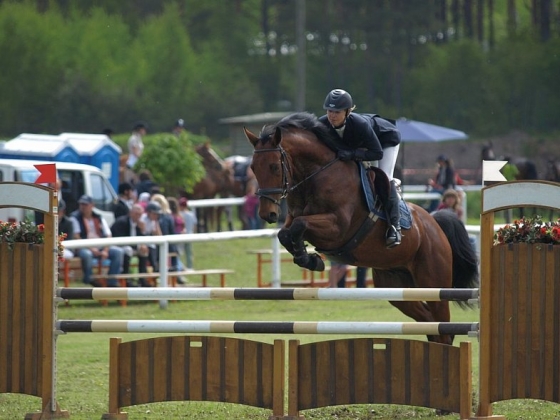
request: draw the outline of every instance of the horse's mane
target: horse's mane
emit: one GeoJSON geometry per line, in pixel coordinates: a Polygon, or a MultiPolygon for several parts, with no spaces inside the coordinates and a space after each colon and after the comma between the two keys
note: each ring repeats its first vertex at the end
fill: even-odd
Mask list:
{"type": "Polygon", "coordinates": [[[272,125],[268,125],[263,128],[258,139],[264,144],[270,139],[276,130],[278,128],[282,130],[290,128],[295,128],[310,131],[329,148],[334,151],[338,150],[336,138],[324,124],[320,122],[314,114],[306,112],[300,112],[291,114],[283,118],[277,123],[272,125]]]}

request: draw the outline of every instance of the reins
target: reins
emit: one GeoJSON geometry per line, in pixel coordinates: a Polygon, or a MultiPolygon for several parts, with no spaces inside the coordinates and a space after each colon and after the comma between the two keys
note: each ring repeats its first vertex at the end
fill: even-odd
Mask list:
{"type": "Polygon", "coordinates": [[[319,173],[330,167],[334,163],[340,159],[337,157],[326,164],[306,177],[301,181],[289,188],[289,184],[287,174],[289,170],[287,162],[287,155],[284,149],[280,145],[279,147],[266,149],[254,150],[254,153],[275,152],[279,152],[281,157],[282,175],[282,186],[275,188],[259,188],[256,193],[257,196],[267,199],[278,205],[280,204],[280,200],[284,198],[302,184],[319,173]],[[270,196],[272,194],[281,194],[280,199],[278,200],[270,196]]]}

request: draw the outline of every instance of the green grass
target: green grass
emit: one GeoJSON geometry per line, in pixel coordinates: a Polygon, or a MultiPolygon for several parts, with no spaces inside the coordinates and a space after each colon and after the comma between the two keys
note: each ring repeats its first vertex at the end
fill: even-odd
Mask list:
{"type": "MultiPolygon", "coordinates": [[[[161,310],[157,302],[129,302],[127,307],[121,307],[115,301],[103,307],[99,303],[73,301],[70,306],[60,305],[58,319],[148,319],[269,320],[336,321],[410,321],[386,302],[234,301],[211,301],[171,302],[166,310],[161,310]]],[[[72,419],[99,419],[108,409],[108,365],[109,337],[121,336],[125,341],[156,336],[151,334],[75,333],[58,337],[58,358],[57,399],[61,408],[69,411],[72,419]]],[[[200,243],[194,244],[195,268],[232,268],[236,273],[227,277],[227,285],[231,287],[256,287],[256,257],[247,253],[248,249],[266,248],[270,246],[270,238],[200,243]]],[[[142,419],[198,419],[202,420],[267,419],[271,411],[230,404],[190,402],[170,402],[150,404],[125,408],[131,420],[142,419]]],[[[356,405],[309,410],[302,413],[308,419],[376,419],[437,418],[433,410],[415,407],[378,405],[356,405]]],[[[560,405],[531,400],[517,400],[495,404],[494,413],[507,415],[507,419],[560,419],[560,405]]],[[[0,420],[22,419],[25,414],[39,409],[40,401],[36,397],[8,394],[1,394],[0,399],[0,420]]],[[[471,322],[478,320],[478,310],[464,311],[452,304],[452,321],[471,322]]],[[[282,264],[282,280],[302,278],[300,269],[290,264],[282,264]]],[[[241,335],[241,337],[270,343],[276,338],[289,339],[295,336],[241,335]]],[[[296,337],[304,343],[343,337],[302,335],[296,337]]],[[[470,340],[473,344],[473,356],[478,354],[478,342],[473,339],[457,337],[455,344],[462,340],[470,340]]],[[[474,383],[477,384],[478,362],[476,355],[473,360],[474,383]]],[[[265,281],[270,277],[270,266],[265,266],[265,281]]],[[[449,415],[445,419],[457,419],[458,415],[449,415]]],[[[423,340],[425,337],[409,337],[423,340]]]]}

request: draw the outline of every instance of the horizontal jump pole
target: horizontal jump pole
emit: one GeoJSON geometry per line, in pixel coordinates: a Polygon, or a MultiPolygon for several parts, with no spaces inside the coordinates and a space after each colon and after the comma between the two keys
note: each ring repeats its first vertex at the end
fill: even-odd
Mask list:
{"type": "Polygon", "coordinates": [[[478,332],[479,323],[427,322],[423,323],[413,322],[315,322],[301,321],[295,322],[273,321],[204,321],[158,320],[58,320],[55,328],[60,332],[68,333],[73,332],[125,332],[148,333],[248,333],[271,334],[380,334],[403,335],[440,335],[444,334],[461,335],[467,335],[472,332],[478,332]]]}
{"type": "Polygon", "coordinates": [[[427,288],[358,288],[354,289],[334,288],[297,288],[275,289],[251,288],[157,288],[57,288],[57,297],[69,300],[75,299],[94,300],[158,300],[162,299],[177,300],[330,300],[350,301],[367,300],[404,301],[468,301],[479,297],[479,289],[449,289],[427,288]]]}

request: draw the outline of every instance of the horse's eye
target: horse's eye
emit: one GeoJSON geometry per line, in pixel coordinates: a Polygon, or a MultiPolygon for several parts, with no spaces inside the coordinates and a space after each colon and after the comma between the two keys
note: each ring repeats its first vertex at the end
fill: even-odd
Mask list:
{"type": "Polygon", "coordinates": [[[281,168],[279,164],[278,163],[274,163],[270,165],[270,169],[273,174],[278,174],[280,172],[281,168]]]}

